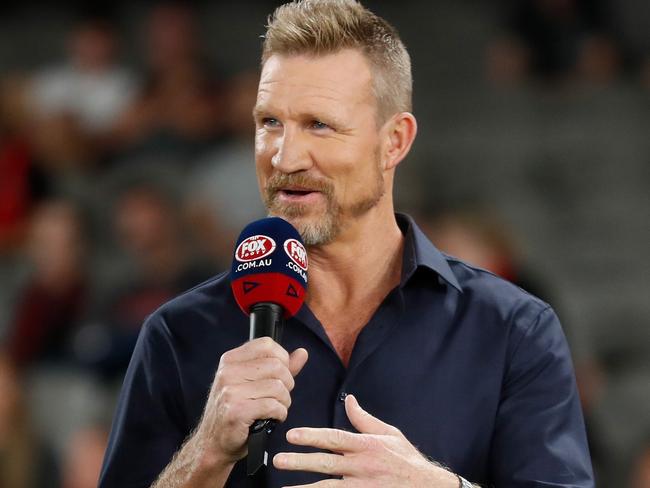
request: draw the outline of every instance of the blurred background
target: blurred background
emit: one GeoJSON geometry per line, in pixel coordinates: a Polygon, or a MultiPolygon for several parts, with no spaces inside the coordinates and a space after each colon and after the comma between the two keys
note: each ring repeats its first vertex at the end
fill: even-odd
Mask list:
{"type": "MultiPolygon", "coordinates": [[[[261,40],[267,15],[280,1],[161,3],[116,1],[109,3],[6,1],[0,8],[0,487],[95,487],[116,397],[143,318],[165,301],[228,267],[235,236],[248,221],[264,216],[254,177],[252,107],[255,97],[261,40]]],[[[418,136],[411,155],[397,170],[397,207],[414,215],[441,249],[501,275],[551,303],[559,313],[572,349],[599,487],[650,488],[650,8],[648,0],[403,0],[365,3],[397,26],[413,58],[418,136]]]]}

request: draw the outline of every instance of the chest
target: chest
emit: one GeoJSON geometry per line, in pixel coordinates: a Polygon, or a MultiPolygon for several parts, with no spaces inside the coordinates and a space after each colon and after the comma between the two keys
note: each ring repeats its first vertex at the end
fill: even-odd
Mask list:
{"type": "Polygon", "coordinates": [[[323,310],[314,311],[319,320],[334,349],[339,357],[344,366],[348,366],[356,342],[359,335],[370,320],[375,310],[368,307],[358,306],[360,307],[350,307],[339,313],[334,313],[323,310]]]}
{"type": "MultiPolygon", "coordinates": [[[[446,307],[437,295],[429,294],[404,297],[393,295],[378,309],[341,310],[338,314],[328,314],[316,307],[287,323],[282,340],[283,347],[289,352],[303,346],[309,353],[309,358],[291,393],[292,403],[287,420],[277,426],[270,439],[269,456],[297,449],[286,441],[286,431],[296,427],[328,427],[352,431],[342,399],[351,392],[366,410],[378,418],[399,428],[409,440],[427,455],[459,471],[480,473],[487,461],[502,382],[504,350],[496,339],[489,315],[482,315],[482,327],[474,330],[485,331],[486,336],[470,337],[465,333],[469,326],[455,307],[446,307]]],[[[321,475],[270,469],[267,486],[272,487],[313,483],[322,479],[321,475]]],[[[184,382],[195,381],[200,372],[211,372],[203,380],[205,386],[191,403],[196,406],[193,417],[199,420],[216,364],[193,369],[184,382]]],[[[245,462],[241,462],[241,473],[233,473],[231,487],[241,487],[245,478],[245,462]]],[[[209,348],[203,354],[191,353],[190,357],[216,361],[219,355],[209,348]]]]}
{"type": "MultiPolygon", "coordinates": [[[[269,454],[295,451],[296,447],[286,443],[286,432],[291,428],[308,426],[333,428],[354,431],[347,417],[343,400],[346,394],[354,394],[364,408],[373,415],[390,424],[396,426],[425,454],[457,469],[467,470],[469,465],[485,465],[492,434],[491,427],[499,389],[487,384],[484,378],[458,371],[439,356],[426,338],[413,338],[412,348],[404,343],[381,342],[372,353],[362,361],[358,361],[358,353],[364,351],[366,332],[359,339],[353,358],[347,369],[343,368],[329,349],[315,343],[304,344],[311,355],[305,368],[296,379],[296,386],[292,392],[292,405],[287,420],[276,427],[270,441],[269,454]],[[458,398],[468,398],[458,390],[476,392],[463,403],[458,398]]],[[[279,470],[269,470],[268,487],[308,484],[321,480],[324,476],[303,472],[287,472],[279,470]]]]}

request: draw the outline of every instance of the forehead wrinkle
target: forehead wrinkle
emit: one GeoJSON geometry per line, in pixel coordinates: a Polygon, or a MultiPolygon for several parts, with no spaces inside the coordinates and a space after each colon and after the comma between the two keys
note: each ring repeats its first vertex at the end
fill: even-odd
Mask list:
{"type": "Polygon", "coordinates": [[[336,123],[343,124],[344,119],[340,118],[351,111],[348,110],[363,104],[364,100],[343,104],[337,109],[329,103],[325,105],[316,103],[315,98],[326,100],[339,100],[326,96],[320,97],[306,97],[307,100],[294,99],[293,103],[286,107],[272,99],[258,101],[253,110],[253,114],[258,116],[267,115],[279,115],[285,113],[292,117],[303,116],[315,118],[326,117],[336,123]],[[343,108],[343,113],[340,109],[343,108]]]}
{"type": "MultiPolygon", "coordinates": [[[[363,90],[363,97],[347,97],[342,93],[335,89],[328,89],[333,95],[318,93],[299,93],[295,90],[290,92],[289,99],[293,102],[297,102],[305,104],[301,111],[315,113],[322,112],[324,108],[326,112],[331,112],[331,105],[325,107],[319,106],[314,106],[314,101],[321,100],[331,102],[340,102],[344,107],[357,106],[374,103],[374,97],[371,91],[363,90]]],[[[262,87],[260,83],[256,104],[253,110],[253,114],[264,112],[264,113],[277,111],[274,107],[282,95],[274,93],[270,90],[262,87]]],[[[323,87],[316,85],[292,84],[293,87],[302,87],[307,86],[318,89],[319,92],[323,87]]]]}
{"type": "MultiPolygon", "coordinates": [[[[318,78],[323,83],[317,83],[306,80],[298,83],[293,81],[291,76],[289,76],[285,73],[273,73],[273,71],[265,76],[263,72],[258,88],[258,93],[264,91],[268,91],[278,84],[285,85],[287,89],[293,90],[301,88],[311,89],[319,92],[326,91],[334,94],[333,99],[344,98],[346,94],[340,91],[340,85],[344,86],[348,84],[343,80],[326,77],[318,78]],[[268,89],[264,85],[270,85],[268,89]]],[[[356,84],[359,92],[372,94],[373,90],[373,83],[372,74],[365,79],[357,80],[356,84]]]]}
{"type": "Polygon", "coordinates": [[[316,84],[295,83],[282,83],[287,88],[283,90],[279,90],[274,93],[272,88],[267,88],[262,85],[270,85],[280,83],[282,81],[272,81],[268,82],[261,82],[258,91],[258,99],[261,94],[265,94],[270,97],[278,96],[283,92],[290,91],[292,98],[298,95],[303,98],[306,97],[310,97],[319,98],[330,101],[343,101],[345,98],[345,94],[338,89],[316,84]],[[300,89],[304,89],[305,87],[310,91],[300,93],[300,89]],[[324,93],[322,91],[330,92],[330,94],[324,93]]]}
{"type": "MultiPolygon", "coordinates": [[[[292,102],[299,101],[303,101],[304,99],[313,100],[321,100],[338,102],[339,101],[343,102],[344,100],[340,97],[316,94],[296,94],[291,97],[292,102]]],[[[262,97],[258,95],[257,106],[263,106],[267,104],[272,105],[274,101],[278,99],[278,97],[272,94],[268,94],[268,96],[262,97]]],[[[307,105],[309,105],[309,101],[306,101],[307,105]]],[[[345,102],[349,104],[353,102],[345,102]]]]}

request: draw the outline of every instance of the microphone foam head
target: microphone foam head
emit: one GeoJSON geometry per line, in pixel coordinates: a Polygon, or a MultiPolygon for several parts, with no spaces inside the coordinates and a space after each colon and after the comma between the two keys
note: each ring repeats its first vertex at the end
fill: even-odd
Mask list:
{"type": "Polygon", "coordinates": [[[306,250],[298,231],[289,222],[277,217],[269,217],[251,223],[244,228],[237,241],[231,269],[231,286],[235,299],[244,313],[249,314],[252,305],[263,302],[270,302],[282,306],[285,312],[285,318],[295,315],[304,302],[307,283],[308,260],[306,250]]]}

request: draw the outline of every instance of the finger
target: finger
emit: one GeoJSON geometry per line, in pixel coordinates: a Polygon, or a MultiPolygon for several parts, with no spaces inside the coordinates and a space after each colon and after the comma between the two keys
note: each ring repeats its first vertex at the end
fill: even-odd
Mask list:
{"type": "Polygon", "coordinates": [[[354,468],[354,463],[350,459],[340,455],[327,453],[279,453],[274,456],[273,461],[274,466],[278,469],[293,471],[303,471],[333,475],[351,475],[354,468]]]}
{"type": "Polygon", "coordinates": [[[299,485],[285,486],[282,488],[338,488],[344,486],[344,481],[339,479],[328,479],[322,480],[311,484],[303,485],[299,485]]]}
{"type": "Polygon", "coordinates": [[[263,357],[276,357],[287,366],[289,365],[289,353],[279,344],[269,337],[261,337],[250,341],[237,348],[225,352],[221,357],[221,363],[231,363],[247,361],[263,357]]]}
{"type": "Polygon", "coordinates": [[[254,382],[266,379],[277,379],[283,382],[286,388],[290,391],[294,388],[295,384],[294,379],[286,365],[276,358],[263,357],[244,362],[239,362],[222,367],[219,373],[222,384],[239,384],[249,382],[254,382]]]}
{"type": "Polygon", "coordinates": [[[245,420],[243,421],[249,426],[259,419],[274,419],[281,423],[286,420],[288,413],[287,407],[275,399],[269,398],[262,398],[257,400],[244,402],[241,406],[242,411],[241,414],[245,420]]]}
{"type": "Polygon", "coordinates": [[[256,400],[264,398],[268,398],[277,400],[287,408],[291,405],[291,397],[289,392],[283,382],[277,379],[265,379],[243,384],[237,386],[242,397],[249,400],[256,400]]]}
{"type": "Polygon", "coordinates": [[[345,407],[347,415],[352,425],[361,433],[381,435],[401,435],[401,432],[397,428],[378,419],[362,409],[355,397],[351,394],[346,396],[345,403],[345,407]]]}
{"type": "Polygon", "coordinates": [[[285,486],[282,488],[336,488],[344,486],[344,481],[339,479],[326,479],[310,484],[297,485],[285,486]]]}
{"type": "Polygon", "coordinates": [[[235,428],[242,425],[247,427],[253,424],[256,419],[274,419],[282,422],[286,419],[288,412],[287,407],[274,398],[261,398],[253,400],[243,397],[240,390],[242,385],[237,385],[237,387],[229,387],[221,391],[216,406],[216,414],[225,421],[228,428],[235,428]]]}
{"type": "Polygon", "coordinates": [[[291,373],[294,377],[298,375],[306,363],[308,359],[308,354],[307,350],[303,348],[299,348],[292,352],[289,357],[289,369],[291,373]]]}
{"type": "Polygon", "coordinates": [[[300,428],[295,428],[288,431],[286,437],[291,444],[318,448],[335,452],[353,452],[367,450],[370,439],[366,438],[362,435],[349,432],[337,429],[325,428],[313,428],[304,427],[300,428]]]}

